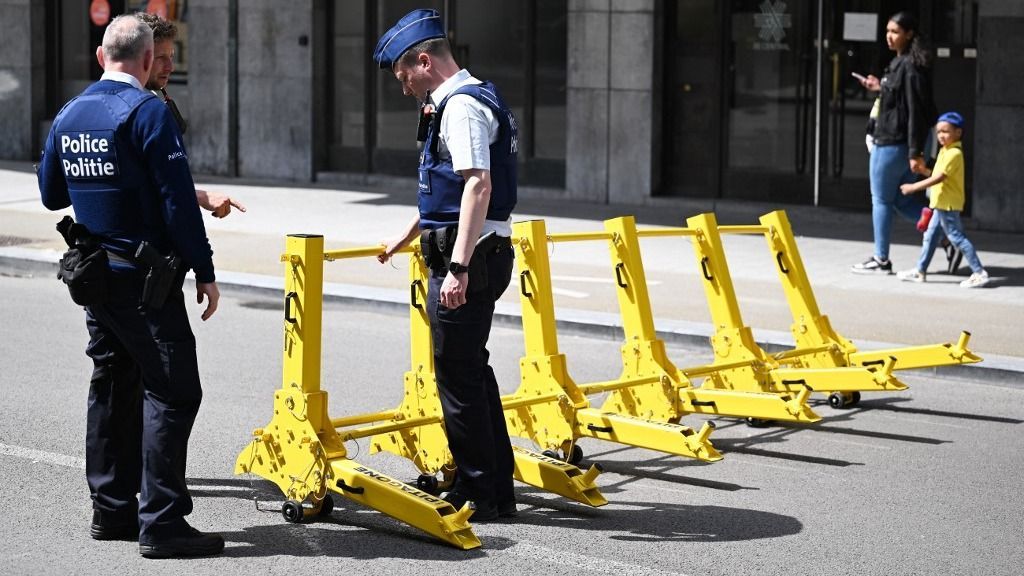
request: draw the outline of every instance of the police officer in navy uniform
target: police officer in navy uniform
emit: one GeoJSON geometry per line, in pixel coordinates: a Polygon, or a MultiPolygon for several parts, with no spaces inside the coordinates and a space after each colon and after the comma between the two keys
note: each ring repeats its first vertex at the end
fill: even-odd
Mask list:
{"type": "MultiPolygon", "coordinates": [[[[187,131],[187,123],[180,113],[174,100],[167,94],[166,87],[174,68],[175,44],[178,31],[177,26],[171,21],[152,13],[139,12],[137,16],[153,29],[154,47],[154,62],[145,88],[162,100],[169,107],[182,135],[187,131]]],[[[227,195],[196,189],[196,196],[200,207],[210,211],[214,217],[222,218],[230,214],[233,207],[245,213],[246,207],[240,202],[227,195]]]]}
{"type": "Polygon", "coordinates": [[[73,206],[77,220],[100,239],[110,261],[106,294],[100,302],[84,307],[90,340],[86,351],[94,363],[88,402],[86,444],[86,474],[94,509],[90,535],[99,540],[138,538],[140,553],[148,558],[220,554],[225,543],[220,535],[199,533],[184,520],[193,507],[185,479],[187,444],[202,396],[193,334],[189,325],[181,286],[188,267],[195,273],[198,302],[208,301],[201,318],[205,321],[216,311],[219,299],[212,258],[180,133],[170,112],[154,95],[142,89],[153,64],[153,42],[151,28],[133,15],[123,15],[111,21],[96,54],[105,74],[59,111],[47,139],[38,175],[43,204],[53,211],[73,206]],[[163,306],[141,304],[146,271],[133,255],[143,240],[165,255],[176,252],[184,263],[163,306]]]}
{"type": "Polygon", "coordinates": [[[495,304],[509,284],[514,259],[511,244],[511,215],[517,196],[517,129],[515,119],[492,83],[478,81],[454,61],[439,13],[425,9],[411,11],[380,38],[373,56],[382,69],[390,70],[401,84],[404,94],[418,98],[428,115],[419,168],[418,214],[400,235],[386,242],[382,262],[419,236],[431,269],[428,300],[437,381],[450,449],[458,469],[453,487],[444,498],[459,508],[469,501],[475,521],[485,521],[517,514],[512,482],[514,460],[496,380],[488,361],[487,345],[495,304]]]}

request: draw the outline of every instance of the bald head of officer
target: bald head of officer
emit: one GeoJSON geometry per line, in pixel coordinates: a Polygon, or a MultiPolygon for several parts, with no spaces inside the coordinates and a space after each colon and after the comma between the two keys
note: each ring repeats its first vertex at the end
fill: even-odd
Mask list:
{"type": "Polygon", "coordinates": [[[148,25],[133,15],[122,15],[113,19],[104,33],[102,44],[96,49],[96,57],[100,67],[106,71],[126,73],[136,78],[143,86],[148,82],[153,65],[154,51],[153,33],[148,25]]]}

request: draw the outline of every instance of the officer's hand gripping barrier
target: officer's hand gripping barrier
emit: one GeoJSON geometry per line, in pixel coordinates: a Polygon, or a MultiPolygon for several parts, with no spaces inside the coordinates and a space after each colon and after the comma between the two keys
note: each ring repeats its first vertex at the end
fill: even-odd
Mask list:
{"type": "MultiPolygon", "coordinates": [[[[421,472],[418,486],[432,493],[450,483],[455,469],[444,428],[442,410],[435,377],[433,351],[428,314],[425,305],[428,288],[428,271],[418,245],[414,244],[409,251],[411,367],[404,375],[404,395],[401,405],[395,410],[333,419],[332,423],[344,440],[370,437],[371,452],[388,451],[411,460],[421,472]],[[347,429],[361,424],[372,424],[361,428],[347,429]]],[[[594,482],[601,469],[594,464],[585,473],[574,465],[520,447],[514,447],[514,479],[590,506],[602,506],[608,503],[594,482]]],[[[330,260],[378,255],[383,250],[379,247],[327,251],[324,258],[330,260]]],[[[544,399],[532,398],[529,402],[538,403],[544,399]]]]}
{"type": "MultiPolygon", "coordinates": [[[[792,331],[796,345],[795,349],[776,355],[778,361],[796,366],[810,368],[831,368],[853,366],[878,367],[891,362],[895,369],[902,370],[981,362],[982,358],[968,349],[969,332],[962,332],[955,344],[950,343],[862,352],[831,327],[828,317],[820,312],[785,211],[775,211],[761,217],[758,233],[764,234],[769,248],[777,264],[776,269],[787,299],[794,322],[792,331]]],[[[845,389],[838,389],[843,394],[830,396],[830,402],[841,406],[851,400],[845,389]]]]}
{"type": "MultiPolygon", "coordinates": [[[[591,437],[707,461],[718,461],[721,456],[708,439],[715,426],[707,421],[698,432],[677,423],[679,418],[663,405],[657,405],[658,412],[635,414],[591,408],[585,394],[609,391],[616,393],[641,387],[671,388],[661,374],[622,378],[612,381],[578,386],[568,374],[565,355],[559,354],[547,247],[548,241],[544,221],[537,220],[513,224],[513,238],[520,281],[520,297],[526,354],[520,361],[521,385],[512,396],[503,399],[509,432],[531,439],[547,451],[559,450],[569,459],[577,452],[576,439],[591,437]]],[[[600,239],[603,233],[578,235],[575,239],[600,239]]]]}
{"type": "Polygon", "coordinates": [[[274,395],[274,415],[268,425],[253,432],[253,441],[237,456],[235,474],[252,473],[274,482],[288,498],[281,510],[287,520],[295,522],[332,509],[330,491],[394,517],[459,548],[468,549],[479,547],[480,542],[467,521],[472,512],[466,505],[459,511],[445,501],[417,488],[391,478],[349,459],[343,441],[327,413],[328,396],[320,387],[321,340],[324,250],[322,235],[289,235],[283,259],[286,265],[285,290],[289,316],[284,322],[283,386],[274,395]]]}

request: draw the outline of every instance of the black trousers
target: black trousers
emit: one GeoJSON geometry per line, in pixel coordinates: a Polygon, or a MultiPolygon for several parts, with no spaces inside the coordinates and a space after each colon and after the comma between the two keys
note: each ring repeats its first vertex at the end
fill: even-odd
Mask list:
{"type": "Polygon", "coordinates": [[[179,535],[187,529],[184,517],[192,511],[192,501],[186,485],[185,474],[188,441],[202,396],[197,364],[195,340],[189,324],[181,289],[173,290],[160,311],[140,308],[143,278],[141,273],[132,271],[112,271],[107,297],[102,303],[86,307],[86,321],[90,337],[87,352],[94,364],[88,402],[86,444],[86,473],[94,508],[113,520],[139,519],[141,540],[179,535]]]}
{"type": "Polygon", "coordinates": [[[435,270],[431,272],[428,297],[428,314],[430,318],[437,381],[449,446],[458,469],[453,490],[469,499],[500,504],[514,501],[513,483],[514,461],[495,375],[488,363],[489,355],[487,345],[496,301],[509,285],[513,262],[512,247],[505,245],[487,254],[488,287],[476,291],[470,284],[466,303],[458,308],[449,309],[439,304],[439,292],[447,271],[435,270]]]}

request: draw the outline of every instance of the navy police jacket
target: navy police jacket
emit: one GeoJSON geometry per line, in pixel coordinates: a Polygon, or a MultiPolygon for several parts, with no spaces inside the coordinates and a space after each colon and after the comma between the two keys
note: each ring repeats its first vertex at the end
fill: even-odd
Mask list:
{"type": "Polygon", "coordinates": [[[462,196],[465,181],[454,169],[450,158],[441,159],[438,150],[440,121],[449,98],[457,94],[467,94],[489,107],[499,122],[498,138],[490,147],[490,173],[492,186],[486,219],[504,221],[509,218],[517,200],[517,126],[511,111],[501,99],[492,83],[486,82],[478,85],[464,85],[454,90],[442,100],[429,127],[420,160],[419,172],[418,203],[421,229],[432,229],[447,226],[458,222],[462,196]]]}
{"type": "Polygon", "coordinates": [[[207,283],[215,280],[211,249],[206,234],[181,136],[172,114],[158,98],[125,82],[101,79],[64,106],[55,119],[45,144],[38,177],[43,204],[53,211],[73,206],[77,221],[86,226],[91,233],[101,237],[105,249],[130,259],[141,241],[148,241],[162,253],[176,252],[195,273],[197,281],[207,283]]]}

